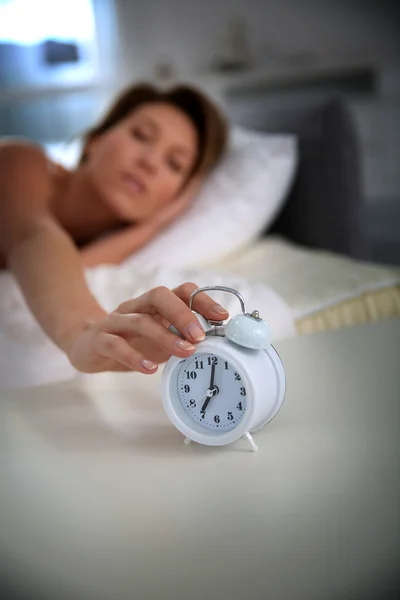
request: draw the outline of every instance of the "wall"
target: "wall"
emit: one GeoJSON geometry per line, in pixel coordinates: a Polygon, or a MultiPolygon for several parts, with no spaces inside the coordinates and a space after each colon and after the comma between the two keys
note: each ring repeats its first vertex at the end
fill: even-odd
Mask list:
{"type": "Polygon", "coordinates": [[[143,2],[132,2],[128,0],[115,0],[119,28],[120,52],[119,75],[123,80],[150,75],[159,59],[166,55],[170,56],[176,65],[179,76],[184,77],[206,67],[221,48],[227,19],[236,13],[245,16],[254,56],[260,58],[275,54],[308,53],[324,56],[371,55],[383,61],[394,55],[400,56],[398,39],[398,17],[393,3],[367,0],[200,0],[147,0],[143,2]]]}

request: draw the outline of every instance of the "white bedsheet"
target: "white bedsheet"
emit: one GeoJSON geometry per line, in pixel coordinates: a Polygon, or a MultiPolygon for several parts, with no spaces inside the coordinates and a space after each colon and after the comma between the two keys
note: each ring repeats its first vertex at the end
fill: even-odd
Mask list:
{"type": "Polygon", "coordinates": [[[212,267],[225,275],[245,276],[250,285],[254,282],[263,284],[276,292],[290,309],[292,316],[295,320],[305,317],[345,300],[356,297],[364,293],[386,288],[400,283],[400,268],[361,261],[342,255],[327,251],[302,247],[279,236],[268,236],[257,241],[246,248],[212,267]]]}
{"type": "MultiPolygon", "coordinates": [[[[256,282],[249,283],[243,276],[232,274],[223,274],[220,270],[155,268],[145,273],[132,266],[126,264],[121,266],[102,266],[86,270],[88,285],[101,305],[108,311],[115,309],[122,301],[140,294],[158,285],[165,285],[172,288],[186,281],[195,281],[199,286],[214,285],[225,285],[238,290],[244,297],[247,310],[259,310],[262,317],[271,324],[274,340],[290,337],[296,334],[291,310],[285,301],[270,287],[256,282]]],[[[70,379],[76,376],[76,371],[71,366],[65,356],[42,331],[33,318],[11,273],[0,273],[0,387],[12,388],[25,387],[70,379]]],[[[237,298],[233,295],[220,292],[211,292],[212,296],[229,310],[231,315],[238,314],[241,309],[237,298]]]]}
{"type": "MultiPolygon", "coordinates": [[[[211,285],[225,285],[237,289],[244,297],[248,310],[258,309],[262,317],[271,324],[274,341],[296,335],[295,320],[365,292],[384,288],[400,282],[400,269],[366,263],[332,253],[302,248],[278,236],[271,236],[257,241],[237,253],[204,268],[180,269],[166,269],[162,267],[144,271],[128,263],[120,266],[103,266],[87,270],[87,281],[93,293],[106,310],[111,311],[122,301],[140,294],[158,285],[165,285],[172,288],[185,281],[193,281],[200,286],[211,285]]],[[[0,273],[0,387],[23,387],[68,379],[74,377],[76,373],[60,350],[45,336],[29,313],[19,289],[10,273],[0,273]]],[[[213,292],[213,297],[228,309],[231,315],[241,312],[239,302],[234,295],[213,292]]]]}

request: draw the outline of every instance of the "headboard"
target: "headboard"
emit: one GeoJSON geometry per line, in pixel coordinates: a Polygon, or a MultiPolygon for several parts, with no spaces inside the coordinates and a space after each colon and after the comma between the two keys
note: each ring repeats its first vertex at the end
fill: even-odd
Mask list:
{"type": "Polygon", "coordinates": [[[299,165],[292,189],[282,210],[273,224],[265,233],[278,233],[302,245],[329,250],[367,260],[368,254],[363,232],[363,209],[364,205],[360,159],[357,131],[349,108],[342,98],[334,98],[311,107],[259,110],[241,118],[238,124],[261,131],[291,133],[297,135],[299,152],[299,165]]]}

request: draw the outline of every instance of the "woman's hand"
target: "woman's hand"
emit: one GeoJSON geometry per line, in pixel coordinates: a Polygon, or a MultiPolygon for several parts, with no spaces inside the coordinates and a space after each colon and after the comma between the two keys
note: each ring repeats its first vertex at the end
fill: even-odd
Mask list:
{"type": "Polygon", "coordinates": [[[184,190],[181,195],[174,200],[170,202],[145,222],[133,225],[128,225],[121,230],[112,233],[83,247],[80,251],[82,262],[85,267],[92,267],[101,264],[119,264],[128,257],[143,247],[153,239],[158,233],[161,230],[171,223],[190,206],[194,198],[202,183],[202,178],[199,177],[192,180],[184,190]]]}
{"type": "MultiPolygon", "coordinates": [[[[90,373],[106,371],[138,371],[142,373],[151,374],[156,372],[158,364],[166,361],[172,356],[186,358],[195,352],[195,343],[204,339],[204,332],[197,318],[188,307],[190,296],[198,287],[193,283],[186,283],[172,290],[165,287],[157,287],[134,299],[124,302],[114,311],[102,319],[89,325],[72,338],[67,353],[74,367],[83,372],[90,373]],[[168,330],[169,324],[173,324],[185,339],[181,338],[168,330]]],[[[206,294],[202,292],[194,298],[195,310],[209,319],[222,320],[228,318],[228,313],[206,294]]]]}

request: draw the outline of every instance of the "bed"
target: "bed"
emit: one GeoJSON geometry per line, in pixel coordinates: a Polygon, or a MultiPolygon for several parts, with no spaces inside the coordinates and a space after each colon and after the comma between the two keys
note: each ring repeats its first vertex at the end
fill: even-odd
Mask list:
{"type": "MultiPolygon", "coordinates": [[[[158,285],[174,286],[190,279],[200,285],[227,285],[235,288],[243,295],[251,309],[258,309],[262,317],[271,324],[274,341],[301,335],[400,316],[400,268],[375,263],[369,259],[368,246],[363,236],[363,201],[357,139],[349,112],[341,99],[313,108],[276,112],[266,115],[253,113],[239,124],[260,131],[276,131],[296,134],[298,141],[300,159],[293,184],[282,208],[263,233],[243,247],[225,257],[196,268],[167,268],[165,264],[141,268],[136,262],[119,266],[103,265],[86,271],[88,285],[104,308],[111,311],[121,302],[158,285]]],[[[66,358],[43,333],[30,315],[19,289],[10,273],[1,273],[0,282],[0,387],[23,387],[68,379],[77,375],[66,358]]],[[[237,298],[215,293],[215,299],[225,305],[232,315],[238,313],[237,298]]]]}
{"type": "Polygon", "coordinates": [[[236,120],[240,125],[260,131],[296,134],[298,141],[299,163],[295,180],[284,206],[274,223],[265,230],[263,239],[257,241],[232,268],[246,274],[249,278],[258,277],[274,288],[288,303],[295,316],[296,332],[303,334],[362,323],[400,315],[400,268],[372,263],[365,231],[364,200],[360,151],[356,129],[351,111],[343,98],[338,97],[324,102],[319,101],[305,107],[266,110],[259,106],[236,120]],[[270,272],[263,265],[276,263],[270,272]]]}
{"type": "Polygon", "coordinates": [[[229,277],[229,274],[245,277],[248,282],[261,283],[274,290],[290,309],[296,334],[308,334],[375,321],[400,315],[400,269],[375,264],[330,251],[302,246],[281,236],[270,234],[258,240],[235,256],[214,265],[214,269],[229,277]]]}

